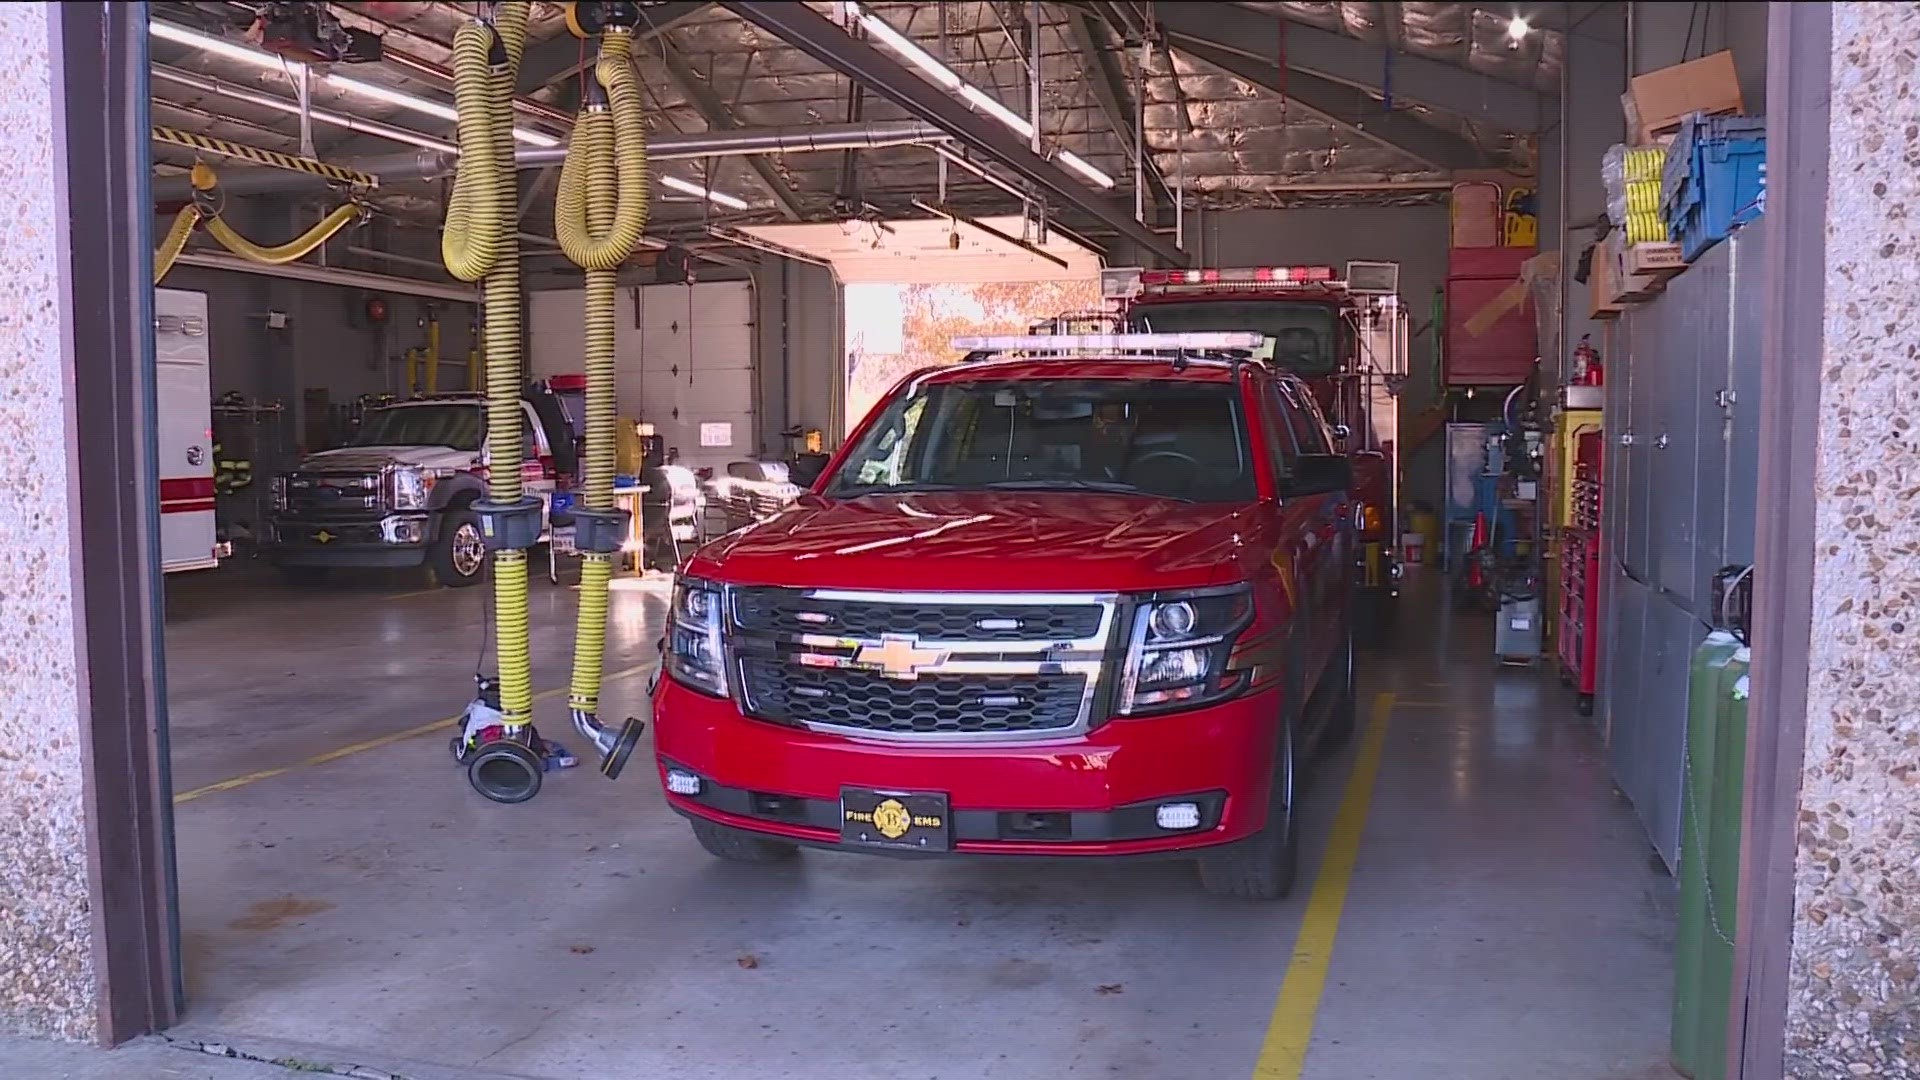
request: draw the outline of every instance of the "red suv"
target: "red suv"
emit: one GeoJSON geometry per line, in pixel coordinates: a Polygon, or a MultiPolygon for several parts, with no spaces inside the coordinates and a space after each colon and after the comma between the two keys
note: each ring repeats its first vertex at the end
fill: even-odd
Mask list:
{"type": "Polygon", "coordinates": [[[1249,358],[1255,334],[1185,334],[975,339],[965,362],[909,376],[874,409],[808,493],[781,515],[710,544],[685,565],[672,597],[664,669],[653,699],[658,768],[670,803],[714,856],[753,863],[789,857],[802,845],[902,854],[1185,857],[1197,860],[1204,887],[1219,894],[1272,899],[1288,893],[1296,867],[1295,776],[1313,746],[1343,740],[1353,731],[1355,655],[1349,616],[1354,520],[1349,471],[1311,394],[1295,379],[1249,358]]]}

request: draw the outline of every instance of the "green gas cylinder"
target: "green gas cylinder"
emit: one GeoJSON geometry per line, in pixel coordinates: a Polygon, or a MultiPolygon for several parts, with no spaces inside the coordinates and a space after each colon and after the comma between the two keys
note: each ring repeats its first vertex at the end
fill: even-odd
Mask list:
{"type": "Polygon", "coordinates": [[[1726,1073],[1726,1044],[1732,992],[1737,891],[1739,875],[1746,753],[1750,650],[1742,646],[1720,670],[1719,709],[1714,757],[1715,769],[1711,801],[1706,807],[1707,821],[1705,932],[1702,941],[1697,1047],[1700,1059],[1696,1080],[1724,1080],[1726,1073]]]}
{"type": "MultiPolygon", "coordinates": [[[[1703,984],[1715,915],[1730,932],[1731,909],[1720,896],[1709,910],[1709,866],[1717,837],[1714,832],[1717,789],[1728,774],[1728,764],[1720,758],[1727,668],[1744,649],[1732,633],[1716,629],[1695,649],[1690,666],[1688,716],[1685,745],[1679,854],[1680,904],[1675,953],[1675,988],[1670,1036],[1671,1063],[1679,1073],[1700,1080],[1720,1074],[1721,1048],[1703,1045],[1707,1016],[1713,1009],[1703,984]]],[[[1730,763],[1735,788],[1744,767],[1744,738],[1740,758],[1730,763]]],[[[1738,797],[1736,793],[1733,846],[1736,863],[1738,848],[1738,797]]],[[[1724,1030],[1725,998],[1720,999],[1720,1027],[1724,1030]]]]}

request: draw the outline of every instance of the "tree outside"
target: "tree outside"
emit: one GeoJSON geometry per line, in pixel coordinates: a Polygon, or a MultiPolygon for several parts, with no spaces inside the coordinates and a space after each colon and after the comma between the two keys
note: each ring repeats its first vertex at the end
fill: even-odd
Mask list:
{"type": "Polygon", "coordinates": [[[955,363],[964,357],[949,345],[954,336],[1023,333],[1032,323],[1064,313],[1103,310],[1097,277],[1051,281],[938,284],[851,284],[845,290],[848,387],[846,420],[848,431],[902,378],[918,369],[955,363]]]}

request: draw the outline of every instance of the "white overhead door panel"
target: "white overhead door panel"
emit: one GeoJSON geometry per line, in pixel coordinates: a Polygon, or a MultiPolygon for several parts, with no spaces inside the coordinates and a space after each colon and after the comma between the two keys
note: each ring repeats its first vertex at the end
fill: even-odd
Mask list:
{"type": "Polygon", "coordinates": [[[727,463],[756,455],[753,415],[753,299],[749,282],[719,282],[701,284],[640,287],[638,329],[622,332],[637,363],[623,363],[620,390],[622,413],[652,422],[668,446],[678,448],[682,464],[724,471],[727,463]]]}
{"type": "Polygon", "coordinates": [[[543,378],[555,375],[578,374],[584,372],[584,290],[534,291],[528,297],[529,358],[527,367],[534,377],[543,378]]]}

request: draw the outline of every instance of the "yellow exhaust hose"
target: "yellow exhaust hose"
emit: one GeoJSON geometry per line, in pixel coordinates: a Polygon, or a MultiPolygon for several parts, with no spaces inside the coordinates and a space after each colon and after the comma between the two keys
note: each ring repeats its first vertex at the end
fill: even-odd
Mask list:
{"type": "MultiPolygon", "coordinates": [[[[276,265],[297,261],[318,248],[361,215],[361,207],[351,202],[336,209],[311,229],[287,243],[271,246],[257,244],[236,232],[217,215],[206,219],[206,232],[232,253],[254,262],[276,265]]],[[[170,231],[168,240],[173,239],[170,231]]]]}
{"type": "MultiPolygon", "coordinates": [[[[631,62],[631,30],[610,26],[601,38],[595,74],[611,105],[592,98],[577,120],[556,190],[556,235],[566,256],[586,270],[584,333],[586,459],[583,464],[582,507],[589,512],[614,510],[612,489],[618,439],[615,395],[616,271],[635,251],[646,226],[649,198],[646,132],[638,79],[631,62]]],[[[618,736],[598,722],[613,553],[583,552],[569,704],[576,729],[606,757],[613,749],[618,736]]]]}
{"type": "MultiPolygon", "coordinates": [[[[520,0],[496,4],[493,23],[468,22],[455,35],[453,54],[460,160],[443,228],[442,253],[447,270],[462,281],[484,281],[483,348],[486,364],[487,443],[491,454],[488,501],[497,505],[516,503],[524,494],[519,457],[522,444],[520,275],[516,223],[517,174],[514,167],[512,94],[525,42],[530,3],[520,0]]],[[[533,717],[528,616],[528,566],[526,550],[498,549],[492,555],[497,660],[502,722],[511,737],[523,739],[533,717]]]]}
{"type": "Polygon", "coordinates": [[[167,275],[184,249],[194,228],[202,218],[197,206],[189,205],[182,208],[176,215],[166,235],[156,251],[153,274],[154,284],[159,284],[167,275]]]}

